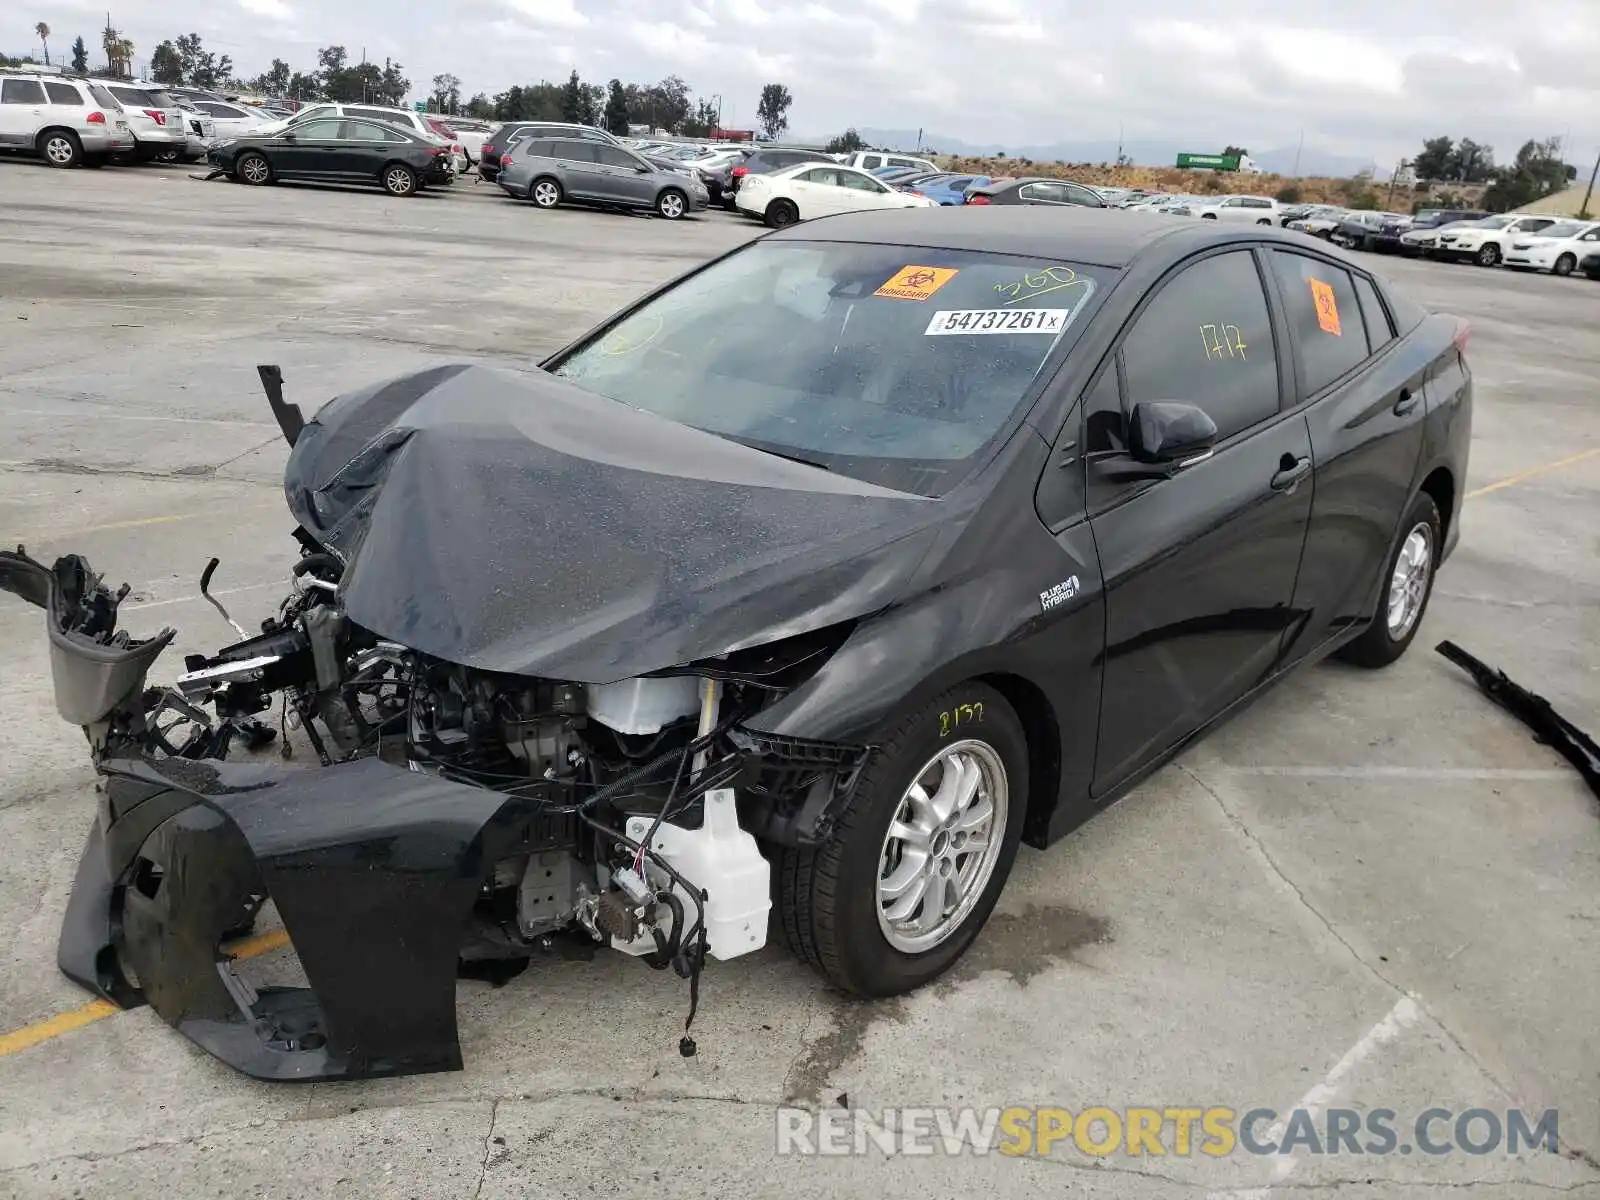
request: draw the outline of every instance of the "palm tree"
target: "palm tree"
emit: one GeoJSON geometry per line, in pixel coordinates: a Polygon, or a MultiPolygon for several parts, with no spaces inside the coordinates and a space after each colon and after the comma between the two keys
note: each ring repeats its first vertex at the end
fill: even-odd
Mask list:
{"type": "Polygon", "coordinates": [[[48,45],[48,38],[50,34],[50,29],[47,23],[41,21],[35,25],[35,33],[40,39],[44,49],[45,62],[46,66],[50,64],[48,45]]]}

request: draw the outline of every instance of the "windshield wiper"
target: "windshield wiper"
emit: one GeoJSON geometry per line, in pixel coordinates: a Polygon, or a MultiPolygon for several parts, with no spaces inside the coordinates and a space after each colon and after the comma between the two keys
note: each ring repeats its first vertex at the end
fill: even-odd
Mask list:
{"type": "Polygon", "coordinates": [[[799,455],[774,449],[767,445],[754,441],[722,433],[722,436],[737,443],[770,455],[825,471],[832,471],[832,468],[825,463],[799,455]]]}

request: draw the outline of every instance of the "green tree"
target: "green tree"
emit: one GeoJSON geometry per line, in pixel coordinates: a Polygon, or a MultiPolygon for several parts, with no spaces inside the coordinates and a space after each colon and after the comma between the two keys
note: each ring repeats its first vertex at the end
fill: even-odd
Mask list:
{"type": "Polygon", "coordinates": [[[1464,137],[1456,147],[1447,167],[1446,178],[1461,183],[1480,183],[1487,182],[1496,176],[1493,149],[1464,137]]]}
{"type": "Polygon", "coordinates": [[[719,120],[716,106],[705,98],[699,98],[693,110],[680,126],[680,131],[684,136],[698,138],[710,136],[712,130],[718,126],[719,120]]]}
{"type": "Polygon", "coordinates": [[[493,105],[485,93],[477,93],[471,97],[466,106],[466,114],[470,117],[481,120],[486,120],[492,118],[494,111],[493,105]]]}
{"type": "Polygon", "coordinates": [[[102,46],[107,58],[107,73],[116,78],[128,78],[131,74],[130,70],[134,49],[133,43],[110,24],[109,20],[102,33],[102,46]]]}
{"type": "Polygon", "coordinates": [[[627,96],[620,79],[614,78],[609,83],[603,118],[605,130],[615,135],[625,135],[628,131],[628,117],[627,96]]]}
{"type": "Polygon", "coordinates": [[[1229,145],[1221,152],[1224,157],[1236,156],[1241,158],[1248,157],[1248,150],[1244,147],[1229,145]]]}
{"type": "Polygon", "coordinates": [[[72,55],[71,64],[73,71],[82,74],[87,73],[89,69],[87,47],[81,35],[76,37],[72,47],[72,55]]]}
{"type": "Polygon", "coordinates": [[[838,153],[852,153],[866,148],[866,144],[857,131],[853,127],[828,142],[824,151],[831,154],[838,153]]]}
{"type": "Polygon", "coordinates": [[[1413,166],[1419,180],[1435,180],[1447,178],[1455,159],[1456,145],[1450,136],[1439,136],[1424,140],[1422,151],[1413,159],[1413,166]]]}
{"type": "Polygon", "coordinates": [[[562,91],[562,120],[573,123],[583,123],[586,113],[586,98],[583,85],[577,71],[573,69],[562,91]]]}
{"type": "Polygon", "coordinates": [[[48,24],[42,21],[37,23],[34,28],[35,33],[40,39],[44,53],[45,65],[49,65],[50,61],[48,45],[48,40],[51,31],[48,24]]]}
{"type": "Polygon", "coordinates": [[[285,97],[304,102],[322,100],[328,98],[320,73],[315,72],[309,73],[293,72],[284,93],[285,97]]]}
{"type": "MultiPolygon", "coordinates": [[[[394,107],[403,106],[411,89],[411,81],[402,74],[402,64],[386,59],[380,76],[373,67],[373,74],[377,77],[369,91],[382,103],[394,107]]],[[[372,64],[363,64],[364,68],[372,64]]]]}
{"type": "Polygon", "coordinates": [[[780,83],[768,83],[763,86],[757,108],[758,121],[769,140],[777,140],[788,128],[788,112],[792,104],[792,96],[788,88],[780,83]]]}
{"type": "Polygon", "coordinates": [[[157,44],[152,53],[149,67],[151,78],[157,82],[169,85],[181,85],[184,81],[183,63],[172,41],[165,40],[157,44]]]}
{"type": "Polygon", "coordinates": [[[432,78],[432,91],[429,98],[430,108],[434,111],[451,114],[455,114],[460,106],[460,79],[452,74],[439,74],[432,78]]]}
{"type": "Polygon", "coordinates": [[[1529,140],[1519,150],[1513,163],[1499,170],[1483,197],[1483,206],[1491,211],[1506,211],[1530,204],[1565,187],[1569,178],[1567,166],[1560,156],[1561,139],[1552,137],[1541,141],[1529,140]]]}
{"type": "Polygon", "coordinates": [[[690,114],[689,87],[681,77],[670,75],[652,87],[654,101],[655,119],[661,127],[674,134],[680,133],[690,114]]]}
{"type": "Polygon", "coordinates": [[[181,79],[173,81],[204,89],[210,89],[224,86],[232,76],[232,60],[227,54],[220,57],[204,49],[200,35],[191,32],[176,39],[175,48],[181,63],[181,79]]]}
{"type": "Polygon", "coordinates": [[[250,81],[250,88],[267,96],[278,97],[287,95],[290,89],[292,74],[289,64],[282,59],[274,58],[268,71],[250,81]]]}

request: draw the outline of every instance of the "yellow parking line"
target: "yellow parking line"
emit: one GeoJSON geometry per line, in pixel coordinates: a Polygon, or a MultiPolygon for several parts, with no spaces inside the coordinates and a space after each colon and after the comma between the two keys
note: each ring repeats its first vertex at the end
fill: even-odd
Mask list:
{"type": "MultiPolygon", "coordinates": [[[[0,1057],[6,1057],[124,1011],[107,1000],[96,999],[81,1006],[0,1036],[0,1057]]],[[[290,944],[287,932],[281,929],[256,935],[234,944],[228,951],[230,958],[237,960],[254,958],[290,944]]]]}
{"type": "Polygon", "coordinates": [[[1595,447],[1566,457],[1532,467],[1506,478],[1478,488],[1467,493],[1465,498],[1469,499],[1519,484],[1533,477],[1600,455],[1600,447],[1595,447]]]}
{"type": "Polygon", "coordinates": [[[123,1011],[109,1001],[98,999],[74,1009],[0,1036],[0,1057],[11,1055],[123,1011]]]}

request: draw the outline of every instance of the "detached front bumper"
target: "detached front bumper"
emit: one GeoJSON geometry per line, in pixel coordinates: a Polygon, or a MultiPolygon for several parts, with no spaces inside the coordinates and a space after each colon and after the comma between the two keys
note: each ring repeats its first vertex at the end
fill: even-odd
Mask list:
{"type": "Polygon", "coordinates": [[[534,816],[524,801],[369,759],[309,771],[191,759],[115,759],[103,764],[101,808],[80,863],[57,951],[60,968],[82,986],[125,1008],[147,1001],[163,1019],[217,1058],[251,1077],[276,1080],[349,1079],[461,1068],[455,1012],[456,961],[475,897],[489,865],[509,854],[568,838],[571,831],[534,816]],[[256,990],[238,976],[219,944],[269,897],[275,904],[310,986],[256,990]]]}

